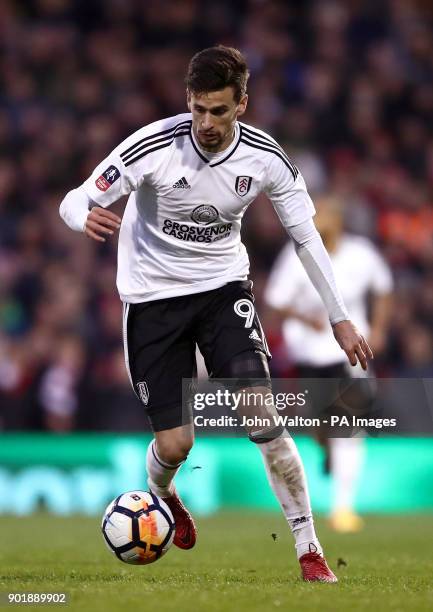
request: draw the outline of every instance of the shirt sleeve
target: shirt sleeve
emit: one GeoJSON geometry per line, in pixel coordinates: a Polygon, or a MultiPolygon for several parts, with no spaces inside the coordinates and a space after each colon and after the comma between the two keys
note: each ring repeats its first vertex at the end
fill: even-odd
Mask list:
{"type": "Polygon", "coordinates": [[[131,168],[127,168],[124,164],[119,153],[119,147],[118,147],[97,166],[88,179],[83,182],[82,187],[91,201],[102,207],[107,207],[116,201],[121,197],[130,193],[138,188],[138,178],[131,168]]]}
{"type": "Polygon", "coordinates": [[[89,211],[89,207],[92,203],[87,194],[81,187],[79,187],[68,192],[60,205],[59,213],[64,221],[72,230],[77,231],[84,232],[87,218],[89,211]]]}
{"type": "MultiPolygon", "coordinates": [[[[164,133],[163,129],[167,124],[163,120],[143,127],[128,137],[113,150],[95,169],[90,176],[82,185],[90,200],[102,207],[107,207],[122,197],[138,189],[143,183],[150,182],[159,162],[160,156],[146,154],[158,150],[159,146],[151,147],[159,143],[157,136],[164,133]]],[[[169,127],[167,131],[175,131],[173,130],[169,127]]]]}
{"type": "Polygon", "coordinates": [[[140,141],[146,139],[147,126],[133,134],[112,151],[95,169],[89,178],[81,185],[67,194],[60,205],[60,215],[71,229],[78,231],[84,231],[86,220],[90,209],[95,205],[106,208],[121,197],[130,193],[151,177],[154,168],[155,160],[149,160],[150,156],[140,155],[140,141]]]}
{"type": "Polygon", "coordinates": [[[331,261],[312,219],[309,219],[298,225],[290,228],[290,233],[295,243],[296,252],[313,285],[319,294],[327,310],[331,324],[334,325],[349,318],[348,314],[341,295],[337,286],[332,266],[331,261]]]}
{"type": "Polygon", "coordinates": [[[290,227],[298,225],[314,216],[315,212],[314,205],[307,191],[304,179],[298,170],[282,151],[280,155],[270,155],[267,176],[267,183],[264,190],[270,199],[273,206],[284,227],[288,232],[290,227]]]}
{"type": "Polygon", "coordinates": [[[128,194],[138,186],[139,180],[137,173],[137,168],[128,169],[123,163],[118,150],[125,148],[125,143],[124,142],[97,166],[89,178],[79,187],[68,192],[60,205],[59,213],[67,225],[75,231],[84,231],[89,210],[95,205],[105,208],[116,201],[122,196],[128,194]]]}

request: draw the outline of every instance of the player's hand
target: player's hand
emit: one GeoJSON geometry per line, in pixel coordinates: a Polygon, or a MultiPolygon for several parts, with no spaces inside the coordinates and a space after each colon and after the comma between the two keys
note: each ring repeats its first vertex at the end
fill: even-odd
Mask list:
{"type": "Polygon", "coordinates": [[[84,230],[85,234],[95,240],[101,242],[105,242],[106,238],[104,236],[113,235],[115,230],[120,229],[121,220],[117,215],[112,212],[101,207],[93,207],[87,217],[84,230]]]}
{"type": "Polygon", "coordinates": [[[333,332],[336,339],[341,348],[345,351],[352,366],[356,366],[358,361],[363,369],[367,370],[367,359],[373,359],[373,352],[365,339],[358,331],[351,321],[346,320],[338,323],[333,326],[333,332]]]}

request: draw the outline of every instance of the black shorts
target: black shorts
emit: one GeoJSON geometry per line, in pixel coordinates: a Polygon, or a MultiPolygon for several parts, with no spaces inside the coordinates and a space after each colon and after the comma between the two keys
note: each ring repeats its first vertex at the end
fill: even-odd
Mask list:
{"type": "Polygon", "coordinates": [[[192,379],[196,374],[196,344],[202,353],[209,375],[216,378],[230,359],[245,351],[260,351],[270,358],[265,336],[254,306],[251,281],[235,281],[211,291],[136,304],[124,304],[123,331],[126,364],[133,389],[145,407],[154,432],[179,426],[187,422],[182,400],[182,378],[192,379]]]}
{"type": "MultiPolygon", "coordinates": [[[[298,364],[297,372],[300,379],[314,379],[308,386],[309,392],[309,402],[313,412],[313,416],[322,418],[326,415],[346,415],[352,423],[352,416],[361,417],[368,417],[376,395],[375,379],[362,374],[361,378],[348,362],[323,367],[298,364]]],[[[331,438],[333,429],[329,428],[328,434],[331,438]]],[[[322,424],[322,432],[326,429],[322,424]]],[[[370,376],[374,375],[370,370],[370,376]]]]}

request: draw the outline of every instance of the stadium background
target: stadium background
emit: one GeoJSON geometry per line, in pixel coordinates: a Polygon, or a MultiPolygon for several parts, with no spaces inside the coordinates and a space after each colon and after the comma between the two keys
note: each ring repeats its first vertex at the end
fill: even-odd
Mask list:
{"type": "MultiPolygon", "coordinates": [[[[42,504],[55,512],[98,512],[118,491],[144,485],[144,454],[147,425],[140,405],[133,395],[125,372],[121,342],[121,308],[115,288],[116,240],[99,245],[69,230],[58,217],[58,205],[66,192],[79,184],[119,141],[146,122],[185,111],[184,73],[190,56],[200,48],[221,42],[244,50],[251,69],[249,106],[245,121],[270,132],[281,143],[303,172],[312,197],[328,191],[344,198],[347,229],[373,239],[392,267],[396,284],[394,309],[387,349],[376,364],[380,377],[433,377],[433,141],[432,133],[433,77],[432,6],[427,0],[292,2],[265,1],[149,0],[3,0],[0,4],[1,85],[0,90],[0,506],[0,512],[31,512],[42,504]]],[[[227,505],[274,506],[256,450],[245,442],[216,438],[199,440],[178,484],[194,511],[206,513],[227,505]],[[241,485],[255,478],[254,496],[241,485]],[[237,481],[232,466],[238,465],[237,481]]],[[[370,440],[358,504],[360,511],[401,511],[433,509],[433,443],[428,439],[370,440]]],[[[287,238],[269,203],[262,197],[247,212],[242,235],[250,254],[258,308],[274,355],[273,372],[276,376],[290,375],[292,366],[282,346],[279,325],[263,304],[262,293],[271,265],[287,238]]],[[[327,511],[330,485],[320,473],[319,451],[312,441],[305,437],[299,441],[309,475],[315,509],[327,511]]]]}

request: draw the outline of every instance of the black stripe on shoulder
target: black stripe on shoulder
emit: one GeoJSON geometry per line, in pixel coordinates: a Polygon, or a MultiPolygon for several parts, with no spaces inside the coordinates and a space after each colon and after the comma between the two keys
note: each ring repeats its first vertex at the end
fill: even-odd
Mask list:
{"type": "Polygon", "coordinates": [[[254,129],[251,128],[244,125],[242,125],[242,130],[244,134],[248,134],[257,138],[271,145],[275,146],[283,151],[282,147],[268,135],[259,132],[254,129]]]}
{"type": "MultiPolygon", "coordinates": [[[[279,150],[275,148],[271,148],[267,146],[259,146],[259,145],[249,141],[242,137],[241,142],[253,148],[273,153],[274,154],[281,159],[290,171],[295,181],[298,174],[297,168],[295,172],[295,170],[290,163],[288,163],[285,157],[279,150]]],[[[266,143],[262,143],[263,145],[266,143]]]]}
{"type": "Polygon", "coordinates": [[[242,126],[243,137],[247,138],[255,143],[264,145],[268,147],[273,148],[283,155],[286,161],[293,169],[293,173],[297,176],[299,172],[296,166],[290,159],[280,145],[273,141],[269,138],[263,136],[254,131],[249,129],[242,126]]]}
{"type": "Polygon", "coordinates": [[[270,139],[261,136],[261,135],[251,131],[252,130],[244,130],[243,128],[243,133],[244,137],[248,138],[251,140],[260,144],[261,143],[265,144],[265,145],[276,149],[286,157],[290,163],[290,160],[282,147],[278,143],[274,142],[270,139]]]}
{"type": "MultiPolygon", "coordinates": [[[[121,159],[134,149],[144,142],[145,142],[166,134],[169,134],[174,131],[181,126],[190,126],[193,122],[190,120],[186,120],[181,122],[170,128],[145,137],[138,141],[120,154],[121,159]]],[[[148,144],[153,144],[152,142],[148,144]]]]}
{"type": "Polygon", "coordinates": [[[173,137],[180,135],[189,134],[189,130],[189,126],[181,126],[173,133],[165,136],[161,138],[156,139],[141,145],[141,146],[137,147],[131,152],[129,154],[122,157],[122,160],[125,164],[132,157],[136,155],[140,152],[150,148],[157,144],[161,143],[165,141],[169,141],[173,139],[173,137]],[[184,131],[187,129],[188,131],[184,131]]]}
{"type": "Polygon", "coordinates": [[[148,154],[169,146],[173,143],[175,138],[182,136],[187,136],[190,134],[190,130],[186,131],[181,131],[177,132],[171,136],[169,140],[163,139],[159,139],[165,141],[164,144],[155,147],[151,146],[156,142],[150,143],[151,148],[147,148],[137,155],[131,159],[124,163],[125,167],[129,166],[148,154]]]}

